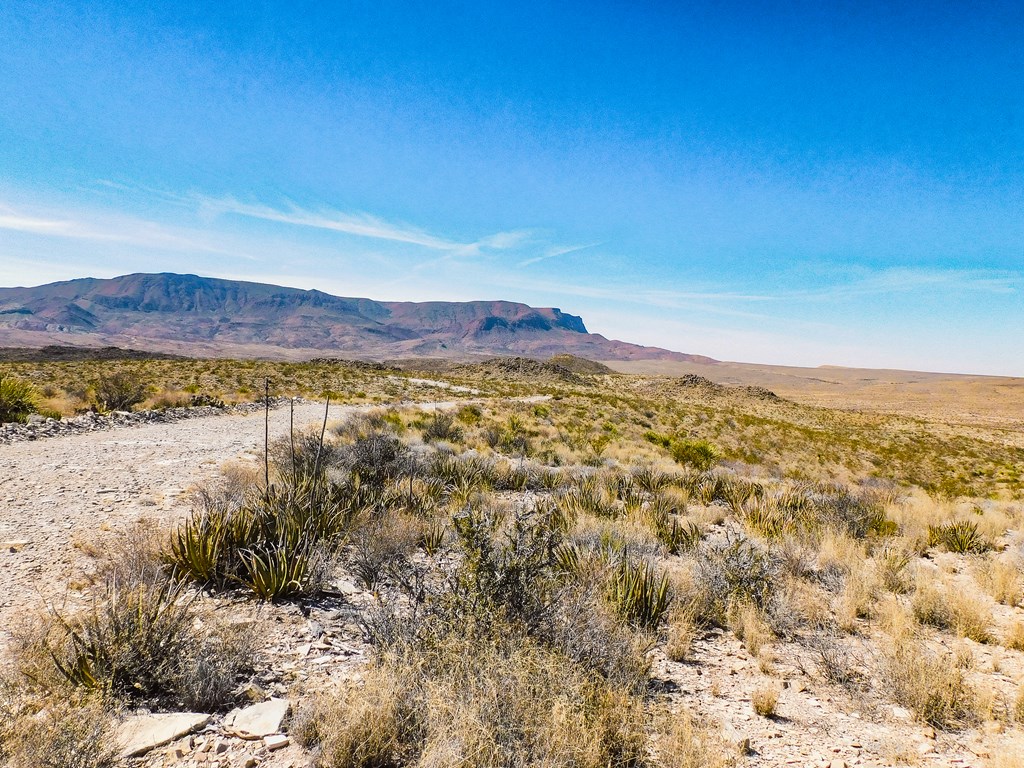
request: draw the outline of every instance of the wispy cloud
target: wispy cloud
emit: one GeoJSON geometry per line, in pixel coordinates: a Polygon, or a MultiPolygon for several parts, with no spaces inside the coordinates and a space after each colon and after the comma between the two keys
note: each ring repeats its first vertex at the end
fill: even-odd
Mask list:
{"type": "Polygon", "coordinates": [[[393,222],[365,213],[349,213],[333,210],[310,210],[294,205],[282,209],[262,204],[247,204],[232,198],[198,197],[201,212],[217,215],[229,214],[287,225],[313,228],[366,238],[409,244],[453,255],[472,256],[486,249],[507,250],[520,246],[530,234],[523,231],[500,232],[467,242],[440,236],[412,226],[393,222]]]}
{"type": "Polygon", "coordinates": [[[524,260],[518,263],[518,267],[526,267],[547,260],[574,253],[602,245],[600,242],[596,242],[582,245],[562,246],[553,246],[548,248],[541,254],[524,260]]]}
{"type": "Polygon", "coordinates": [[[1007,295],[1015,293],[1024,288],[1024,274],[1015,271],[947,268],[921,268],[893,267],[872,271],[860,269],[845,280],[821,288],[786,292],[786,297],[800,300],[829,301],[877,295],[956,291],[1007,295]]]}
{"type": "Polygon", "coordinates": [[[235,249],[227,248],[208,233],[167,226],[150,220],[117,214],[60,211],[28,212],[0,203],[0,229],[41,236],[93,242],[128,245],[179,252],[194,252],[227,255],[249,258],[246,254],[235,249]]]}

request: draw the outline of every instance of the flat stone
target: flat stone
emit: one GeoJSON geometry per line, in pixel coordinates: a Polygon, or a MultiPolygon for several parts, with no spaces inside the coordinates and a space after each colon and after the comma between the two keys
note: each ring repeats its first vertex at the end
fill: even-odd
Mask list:
{"type": "Polygon", "coordinates": [[[281,725],[290,708],[290,704],[287,699],[272,698],[267,701],[231,711],[226,717],[223,724],[225,731],[245,739],[259,739],[277,733],[281,730],[281,725]]]}
{"type": "Polygon", "coordinates": [[[10,552],[17,552],[32,542],[28,540],[12,540],[8,541],[0,542],[0,551],[6,550],[10,552]]]}
{"type": "Polygon", "coordinates": [[[285,747],[289,745],[290,741],[288,736],[280,734],[267,736],[263,739],[263,743],[269,751],[274,751],[285,747]]]}
{"type": "Polygon", "coordinates": [[[181,737],[206,726],[212,720],[210,715],[199,713],[161,713],[129,717],[118,726],[115,735],[116,742],[122,747],[121,757],[132,757],[145,754],[151,750],[169,743],[181,737]]]}

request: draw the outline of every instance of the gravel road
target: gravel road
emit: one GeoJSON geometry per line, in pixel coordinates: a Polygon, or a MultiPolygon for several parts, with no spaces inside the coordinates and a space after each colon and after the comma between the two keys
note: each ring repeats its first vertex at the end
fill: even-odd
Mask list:
{"type": "MultiPolygon", "coordinates": [[[[9,642],[18,618],[51,602],[59,603],[69,595],[68,584],[80,580],[91,564],[82,549],[107,546],[118,531],[124,531],[141,518],[170,522],[188,511],[186,491],[195,484],[214,476],[225,461],[235,459],[259,460],[264,442],[264,414],[260,412],[202,417],[170,423],[145,424],[0,446],[0,658],[9,642]]],[[[295,406],[296,428],[319,424],[324,415],[324,404],[303,402],[295,406]]],[[[289,409],[285,407],[270,411],[271,439],[288,433],[289,409]]],[[[331,406],[328,418],[335,421],[358,408],[354,406],[331,406]]],[[[430,408],[448,405],[438,403],[421,406],[430,408]]]]}

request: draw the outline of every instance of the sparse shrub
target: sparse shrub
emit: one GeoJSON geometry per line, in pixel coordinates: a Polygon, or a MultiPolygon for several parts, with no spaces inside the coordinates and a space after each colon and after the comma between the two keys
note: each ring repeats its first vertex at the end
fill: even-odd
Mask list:
{"type": "Polygon", "coordinates": [[[830,682],[847,687],[855,687],[860,681],[862,676],[856,667],[855,660],[852,654],[839,638],[826,633],[821,633],[812,637],[808,643],[809,647],[816,652],[816,661],[820,672],[824,678],[830,682]]]}
{"type": "Polygon", "coordinates": [[[940,546],[950,552],[964,554],[983,553],[991,549],[991,543],[980,533],[976,522],[968,520],[959,520],[928,527],[928,546],[940,546]]]}
{"type": "Polygon", "coordinates": [[[271,441],[269,448],[269,457],[276,476],[284,483],[291,484],[314,479],[322,482],[328,469],[338,464],[343,452],[342,448],[330,440],[321,440],[319,428],[302,431],[296,430],[291,438],[285,437],[271,441]]]}
{"type": "Polygon", "coordinates": [[[384,431],[372,431],[349,444],[340,448],[335,462],[337,466],[359,478],[360,483],[374,489],[381,489],[394,479],[416,470],[407,446],[392,433],[384,431]]]}
{"type": "Polygon", "coordinates": [[[650,662],[647,656],[648,642],[645,637],[636,635],[609,613],[596,584],[591,581],[574,581],[555,591],[550,608],[543,617],[536,632],[537,638],[586,668],[594,670],[615,687],[640,695],[645,691],[649,680],[650,662]]]}
{"type": "Polygon", "coordinates": [[[463,437],[463,430],[456,422],[455,416],[450,413],[439,411],[434,414],[433,418],[429,420],[423,430],[422,434],[424,442],[436,442],[440,441],[451,442],[460,442],[463,437]]]}
{"type": "Polygon", "coordinates": [[[100,409],[108,411],[129,411],[134,406],[145,400],[147,392],[147,384],[138,374],[126,371],[116,371],[98,379],[93,386],[96,399],[100,409]]]}
{"type": "Polygon", "coordinates": [[[41,398],[37,389],[30,383],[14,376],[0,374],[0,423],[24,423],[29,415],[37,412],[41,398]]]}
{"type": "Polygon", "coordinates": [[[705,543],[700,549],[695,573],[697,585],[702,600],[701,615],[704,620],[725,626],[729,609],[732,604],[747,601],[761,611],[767,611],[775,591],[780,573],[780,563],[770,553],[743,536],[732,534],[725,543],[705,543]]]}
{"type": "Polygon", "coordinates": [[[770,718],[775,716],[779,697],[779,693],[776,687],[771,685],[764,685],[755,689],[751,696],[752,707],[755,713],[761,717],[770,718]]]}

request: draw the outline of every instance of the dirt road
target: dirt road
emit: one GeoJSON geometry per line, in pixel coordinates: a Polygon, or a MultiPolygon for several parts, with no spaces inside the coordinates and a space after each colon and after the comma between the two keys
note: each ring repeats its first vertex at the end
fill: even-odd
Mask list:
{"type": "MultiPolygon", "coordinates": [[[[264,413],[234,414],[120,428],[0,446],[0,658],[9,641],[11,630],[21,615],[68,596],[68,584],[80,581],[91,562],[82,549],[101,548],[140,518],[171,521],[188,512],[186,492],[195,483],[214,477],[223,462],[235,459],[259,461],[264,443],[264,413]]],[[[319,424],[324,414],[324,404],[302,402],[295,407],[296,428],[319,424]]],[[[290,410],[286,407],[270,411],[271,438],[287,434],[290,410]]],[[[335,421],[356,409],[352,406],[331,406],[328,418],[335,421]]],[[[443,407],[440,403],[424,407],[443,407]]]]}

